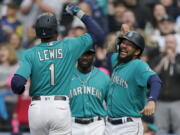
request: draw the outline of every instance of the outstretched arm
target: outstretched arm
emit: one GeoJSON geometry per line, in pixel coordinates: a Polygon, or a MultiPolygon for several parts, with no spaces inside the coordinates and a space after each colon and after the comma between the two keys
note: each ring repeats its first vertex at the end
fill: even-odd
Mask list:
{"type": "Polygon", "coordinates": [[[160,92],[161,86],[161,82],[160,78],[156,75],[154,75],[150,77],[148,81],[148,85],[150,86],[150,95],[148,99],[148,101],[146,105],[141,112],[142,113],[148,116],[152,115],[155,111],[155,106],[156,106],[155,102],[157,99],[160,92]]]}
{"type": "Polygon", "coordinates": [[[74,16],[76,16],[83,21],[84,25],[85,24],[89,34],[90,34],[93,40],[94,44],[99,45],[97,46],[101,46],[103,44],[105,37],[105,35],[103,31],[100,27],[92,18],[92,17],[84,13],[76,4],[72,3],[68,5],[67,4],[66,10],[68,13],[74,16]]]}

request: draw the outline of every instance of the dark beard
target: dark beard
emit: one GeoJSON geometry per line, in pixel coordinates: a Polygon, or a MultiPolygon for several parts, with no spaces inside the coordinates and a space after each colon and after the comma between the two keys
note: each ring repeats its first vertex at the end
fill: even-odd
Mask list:
{"type": "Polygon", "coordinates": [[[129,55],[129,56],[123,58],[119,56],[118,58],[118,62],[119,64],[123,63],[127,63],[133,59],[133,55],[129,55]]]}
{"type": "Polygon", "coordinates": [[[84,70],[86,70],[92,66],[92,63],[82,64],[83,63],[78,63],[80,68],[84,70]]]}
{"type": "Polygon", "coordinates": [[[78,62],[78,67],[79,71],[83,73],[87,73],[91,71],[91,67],[93,66],[93,62],[90,62],[86,64],[84,64],[79,61],[78,62]]]}

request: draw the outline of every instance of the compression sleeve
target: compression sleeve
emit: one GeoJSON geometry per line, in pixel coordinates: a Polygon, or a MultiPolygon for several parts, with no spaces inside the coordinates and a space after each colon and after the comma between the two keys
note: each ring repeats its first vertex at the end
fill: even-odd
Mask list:
{"type": "Polygon", "coordinates": [[[150,87],[150,94],[148,100],[149,101],[156,101],[159,95],[161,87],[162,82],[161,81],[159,77],[157,76],[159,75],[154,75],[150,76],[150,78],[148,80],[148,84],[150,87]]]}
{"type": "Polygon", "coordinates": [[[92,18],[92,17],[85,14],[81,19],[86,26],[87,29],[89,34],[90,34],[93,40],[94,44],[99,45],[97,46],[102,46],[103,43],[105,39],[105,35],[103,31],[100,27],[92,18]]]}

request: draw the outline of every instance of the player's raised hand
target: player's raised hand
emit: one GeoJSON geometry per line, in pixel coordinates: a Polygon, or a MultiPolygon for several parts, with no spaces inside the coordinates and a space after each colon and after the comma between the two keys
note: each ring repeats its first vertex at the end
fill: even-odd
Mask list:
{"type": "Polygon", "coordinates": [[[66,8],[66,12],[72,15],[77,15],[77,13],[81,10],[75,3],[71,3],[67,5],[66,8]]]}
{"type": "Polygon", "coordinates": [[[144,113],[142,114],[149,116],[153,114],[154,114],[155,110],[155,106],[156,106],[154,101],[148,101],[148,102],[143,109],[143,110],[140,111],[140,113],[144,113]]]}

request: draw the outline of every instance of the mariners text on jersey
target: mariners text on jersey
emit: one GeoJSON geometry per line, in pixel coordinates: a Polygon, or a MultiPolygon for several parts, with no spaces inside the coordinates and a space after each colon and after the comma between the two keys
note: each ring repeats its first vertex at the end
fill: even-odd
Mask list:
{"type": "Polygon", "coordinates": [[[101,100],[102,96],[102,95],[101,91],[93,87],[87,86],[83,86],[75,88],[71,90],[70,89],[70,93],[69,98],[73,98],[72,97],[84,94],[90,94],[94,96],[95,96],[101,100]]]}
{"type": "Polygon", "coordinates": [[[113,82],[119,85],[124,88],[128,88],[128,84],[127,81],[122,78],[118,75],[114,74],[112,74],[112,79],[111,77],[112,82],[113,82]]]}
{"type": "Polygon", "coordinates": [[[38,52],[39,60],[41,61],[55,59],[59,59],[63,58],[63,56],[62,49],[48,49],[44,50],[39,50],[38,52]]]}

